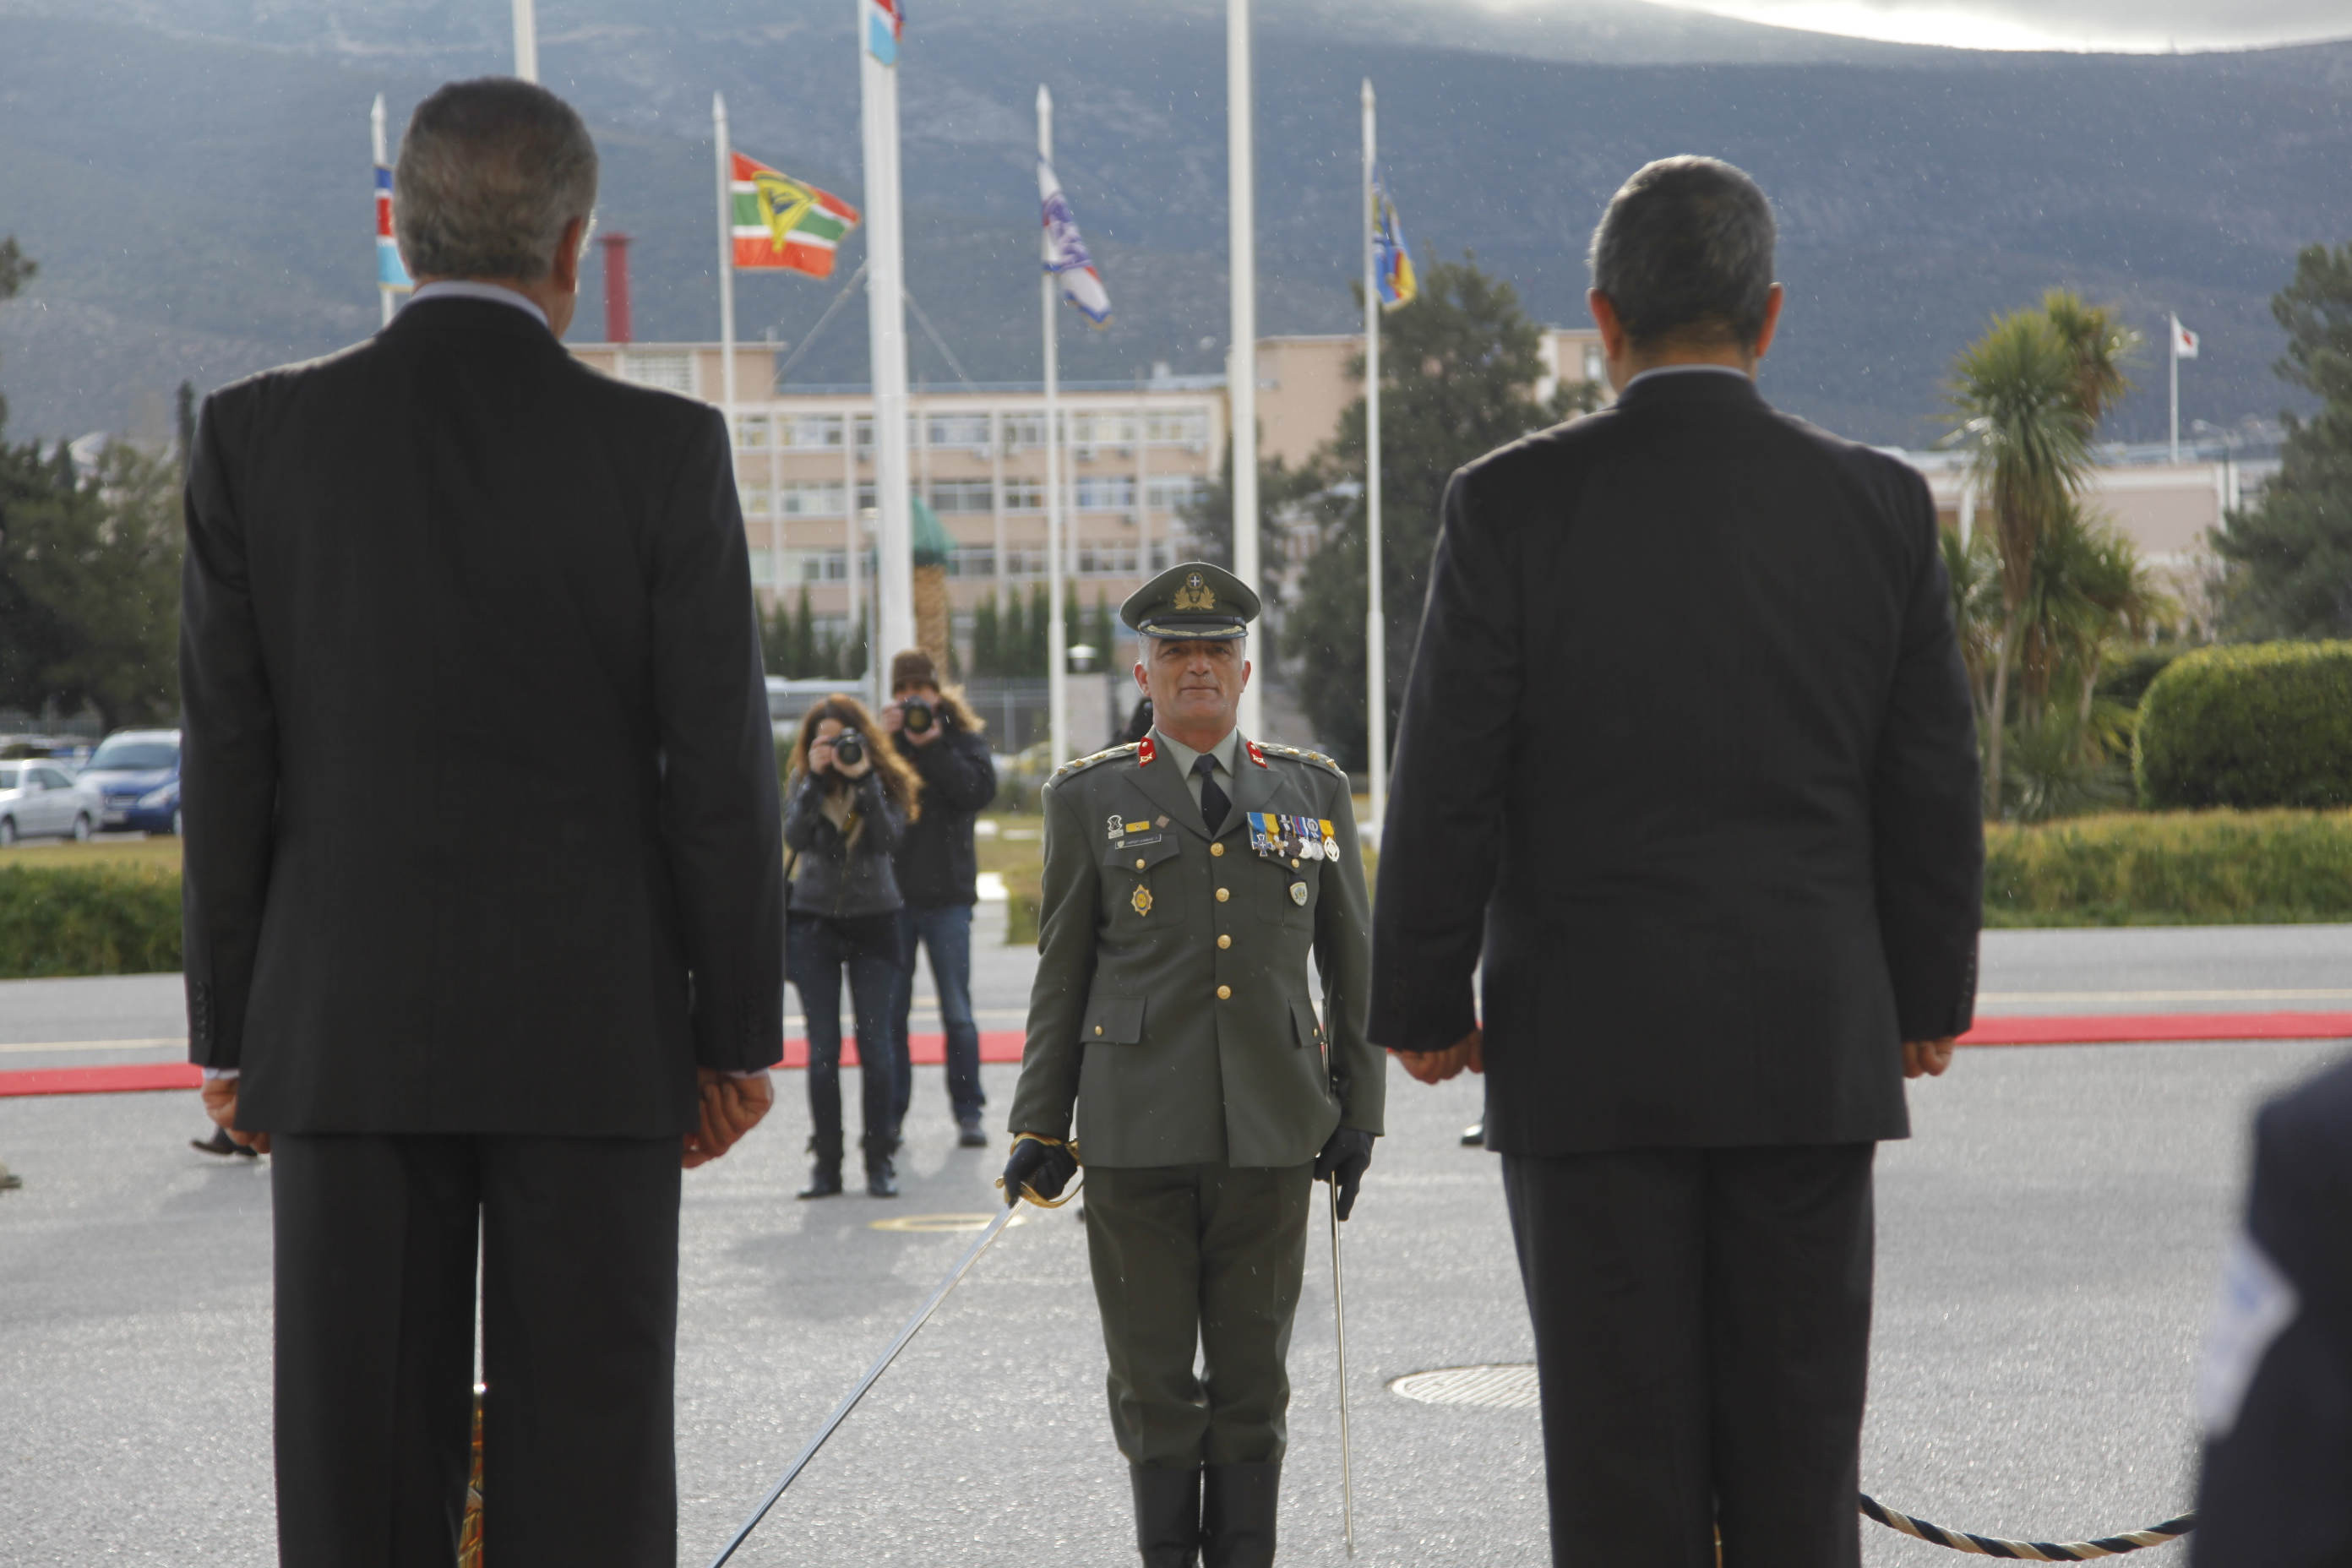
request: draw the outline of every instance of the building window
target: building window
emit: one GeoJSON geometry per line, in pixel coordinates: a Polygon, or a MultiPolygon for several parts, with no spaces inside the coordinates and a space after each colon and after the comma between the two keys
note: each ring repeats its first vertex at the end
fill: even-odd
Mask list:
{"type": "Polygon", "coordinates": [[[1106,445],[1130,446],[1135,438],[1135,421],[1131,415],[1097,412],[1071,416],[1068,421],[1069,438],[1077,445],[1106,445]]]}
{"type": "Polygon", "coordinates": [[[933,415],[929,420],[928,441],[932,447],[967,447],[986,448],[991,442],[990,417],[987,414],[933,415]]]}
{"type": "Polygon", "coordinates": [[[989,513],[992,508],[992,485],[988,479],[934,481],[930,492],[930,504],[934,511],[941,515],[953,514],[989,513]]]}
{"type": "Polygon", "coordinates": [[[625,351],[620,357],[619,370],[622,379],[640,384],[690,395],[695,392],[692,358],[689,353],[625,351]]]}
{"type": "Polygon", "coordinates": [[[1154,411],[1148,415],[1146,421],[1146,439],[1153,446],[1181,446],[1196,449],[1205,448],[1209,435],[1209,419],[1205,411],[1154,411]]]}
{"type": "Polygon", "coordinates": [[[837,518],[843,515],[844,485],[842,481],[786,481],[782,487],[782,514],[787,517],[818,517],[837,518]]]}
{"type": "Polygon", "coordinates": [[[770,587],[774,582],[774,560],[771,552],[755,550],[751,553],[749,562],[751,581],[756,587],[770,587]]]}
{"type": "Polygon", "coordinates": [[[847,574],[848,554],[843,550],[787,550],[785,553],[785,581],[809,584],[845,581],[847,574]]]}
{"type": "Polygon", "coordinates": [[[1081,510],[1132,510],[1135,499],[1135,482],[1132,475],[1090,475],[1077,478],[1074,489],[1076,508],[1081,510]]]}
{"type": "Polygon", "coordinates": [[[770,509],[770,491],[767,483],[761,479],[738,479],[738,493],[741,510],[745,516],[767,516],[770,509]]]}
{"type": "Polygon", "coordinates": [[[947,563],[948,575],[956,578],[992,578],[995,573],[994,551],[989,546],[964,546],[952,551],[947,563]]]}
{"type": "Polygon", "coordinates": [[[738,417],[736,425],[736,446],[742,450],[765,450],[769,444],[770,422],[766,416],[746,415],[738,417]]]}
{"type": "Polygon", "coordinates": [[[1132,545],[1081,544],[1077,552],[1077,574],[1082,576],[1132,576],[1137,574],[1139,557],[1138,549],[1132,545]]]}
{"type": "Polygon", "coordinates": [[[871,480],[861,480],[856,487],[856,507],[861,514],[876,510],[877,505],[876,484],[871,480]]]}
{"type": "Polygon", "coordinates": [[[1042,414],[1005,416],[1003,421],[1003,441],[1007,451],[1041,447],[1045,445],[1045,428],[1042,414]]]}
{"type": "Polygon", "coordinates": [[[1030,512],[1043,511],[1045,508],[1045,487],[1042,479],[1025,478],[1008,478],[1003,486],[1003,505],[1007,511],[1030,512]]]}
{"type": "Polygon", "coordinates": [[[1193,476],[1162,476],[1148,478],[1146,493],[1149,506],[1154,510],[1174,511],[1196,504],[1204,498],[1209,488],[1204,480],[1193,476]]]}
{"type": "Polygon", "coordinates": [[[843,417],[837,415],[801,415],[780,422],[781,444],[792,450],[813,450],[839,449],[843,439],[843,417]]]}

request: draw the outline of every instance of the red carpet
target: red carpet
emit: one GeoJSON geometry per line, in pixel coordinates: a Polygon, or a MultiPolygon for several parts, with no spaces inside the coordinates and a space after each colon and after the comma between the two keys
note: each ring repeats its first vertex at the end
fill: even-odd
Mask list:
{"type": "MultiPolygon", "coordinates": [[[[2101,1015],[1987,1017],[1961,1041],[1967,1046],[2018,1046],[2352,1038],[2352,1013],[2272,1012],[2257,1013],[2101,1015]]],[[[194,1089],[201,1081],[198,1068],[184,1063],[170,1062],[0,1070],[0,1097],[194,1089]]],[[[1024,1036],[1015,1031],[982,1032],[980,1051],[982,1062],[1009,1063],[1020,1060],[1024,1036]]],[[[931,1034],[912,1036],[909,1052],[916,1064],[937,1065],[944,1060],[944,1036],[931,1034]]],[[[787,1040],[783,1068],[799,1069],[807,1066],[806,1042],[793,1038],[787,1040]]],[[[845,1065],[856,1065],[855,1046],[845,1044],[845,1065]]]]}

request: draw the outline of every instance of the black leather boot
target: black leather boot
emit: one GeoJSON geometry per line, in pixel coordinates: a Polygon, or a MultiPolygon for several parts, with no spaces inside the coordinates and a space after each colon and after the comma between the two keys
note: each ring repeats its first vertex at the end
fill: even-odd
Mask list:
{"type": "Polygon", "coordinates": [[[869,1134],[862,1140],[869,1195],[877,1198],[891,1198],[898,1195],[893,1156],[897,1142],[895,1137],[888,1135],[877,1136],[869,1134]]]}
{"type": "Polygon", "coordinates": [[[1137,1523],[1138,1544],[1144,1568],[1196,1568],[1201,1533],[1201,1471],[1197,1468],[1155,1468],[1138,1466],[1129,1468],[1137,1523]]]}
{"type": "Polygon", "coordinates": [[[843,1192],[842,1168],[843,1148],[839,1137],[828,1140],[817,1135],[810,1140],[807,1150],[814,1155],[809,1183],[796,1196],[804,1200],[837,1195],[843,1192]]]}
{"type": "Polygon", "coordinates": [[[1276,1461],[1205,1467],[1201,1525],[1202,1568],[1269,1568],[1275,1560],[1280,1464],[1276,1461]]]}

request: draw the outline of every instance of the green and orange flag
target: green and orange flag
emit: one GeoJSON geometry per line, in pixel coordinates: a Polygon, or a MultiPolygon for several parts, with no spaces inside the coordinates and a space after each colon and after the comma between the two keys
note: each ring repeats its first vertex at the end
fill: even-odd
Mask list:
{"type": "Polygon", "coordinates": [[[831,275],[838,242],[861,221],[858,211],[832,195],[730,150],[733,263],[738,269],[789,269],[823,279],[831,275]]]}

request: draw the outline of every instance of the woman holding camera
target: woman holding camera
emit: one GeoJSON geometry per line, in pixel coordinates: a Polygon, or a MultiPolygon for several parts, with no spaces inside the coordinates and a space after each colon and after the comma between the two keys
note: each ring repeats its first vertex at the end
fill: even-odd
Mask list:
{"type": "Polygon", "coordinates": [[[835,694],[804,717],[790,760],[783,827],[791,889],[787,927],[787,973],[801,994],[808,1041],[813,1168],[803,1199],[839,1194],[844,1142],[839,1082],[841,979],[848,969],[861,1068],[862,1145],[870,1195],[897,1196],[893,1159],[897,1084],[887,1022],[901,956],[897,923],[902,903],[892,859],[908,825],[919,815],[919,781],[855,699],[835,694]]]}

